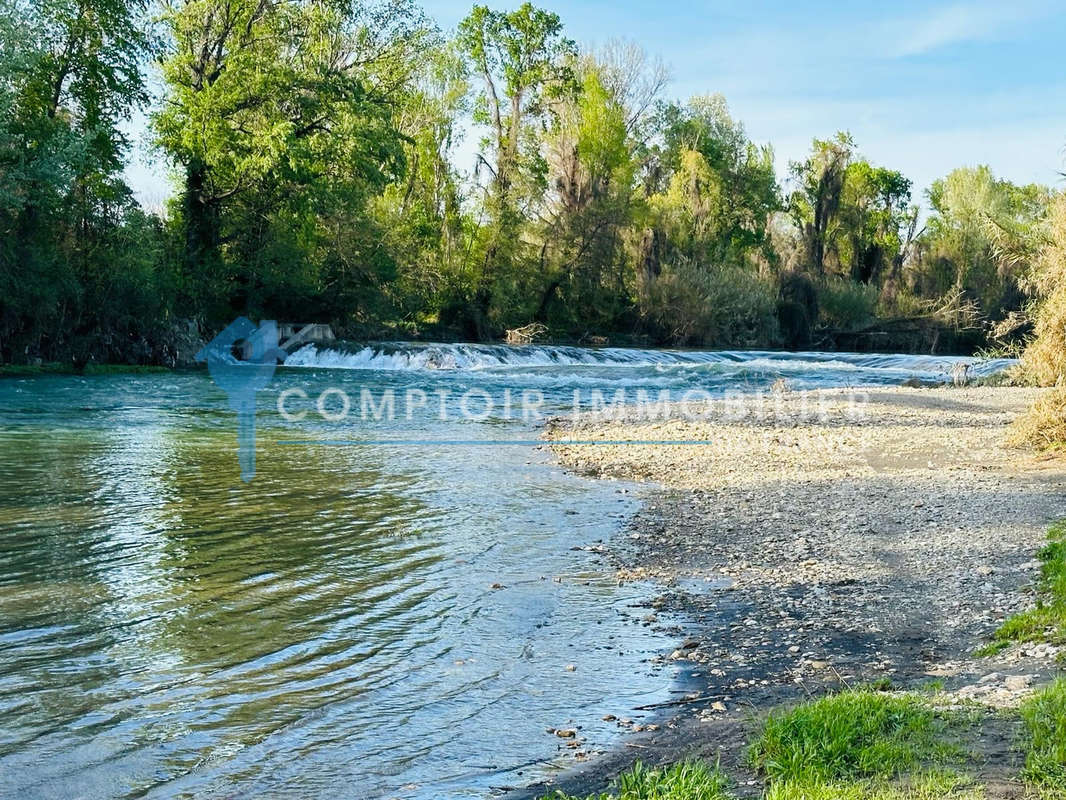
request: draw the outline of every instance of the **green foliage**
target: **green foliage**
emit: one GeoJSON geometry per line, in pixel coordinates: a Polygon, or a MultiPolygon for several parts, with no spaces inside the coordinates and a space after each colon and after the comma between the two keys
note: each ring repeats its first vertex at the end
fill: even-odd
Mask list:
{"type": "Polygon", "coordinates": [[[139,360],[160,358],[160,352],[150,339],[152,331],[138,324],[146,313],[158,319],[166,312],[168,276],[154,258],[162,246],[161,228],[139,210],[119,176],[127,144],[119,126],[146,97],[139,65],[150,49],[143,5],[116,0],[47,0],[37,3],[9,2],[0,7],[0,360],[117,358],[139,360]]]}
{"type": "Polygon", "coordinates": [[[164,18],[171,44],[162,68],[169,100],[153,119],[160,146],[184,172],[184,187],[174,212],[184,233],[183,264],[199,301],[221,316],[235,312],[292,317],[322,314],[321,299],[331,299],[330,317],[355,312],[395,272],[392,260],[377,253],[374,227],[366,212],[367,200],[403,176],[406,166],[404,139],[394,120],[395,105],[407,89],[417,51],[434,43],[419,12],[402,0],[378,8],[284,1],[266,4],[255,0],[177,0],[166,5],[164,18]],[[341,226],[351,226],[341,249],[334,235],[341,226]],[[334,281],[339,291],[324,291],[334,281]]]}
{"type": "Polygon", "coordinates": [[[876,166],[856,157],[855,144],[849,134],[839,132],[832,140],[814,140],[811,157],[802,162],[793,162],[791,172],[796,188],[790,198],[789,209],[795,224],[803,236],[802,266],[816,276],[836,275],[858,283],[878,285],[897,280],[917,215],[917,209],[910,205],[911,182],[899,172],[876,166]]]}
{"type": "Polygon", "coordinates": [[[986,796],[982,788],[973,786],[971,782],[961,776],[945,771],[934,771],[897,783],[873,780],[851,782],[785,781],[773,783],[763,800],[980,800],[986,796]]]}
{"type": "Polygon", "coordinates": [[[1027,781],[1039,788],[1045,797],[1055,796],[1060,797],[1066,796],[1066,679],[1061,678],[1025,701],[1021,711],[1027,729],[1028,743],[1025,774],[1027,781]]]}
{"type": "Polygon", "coordinates": [[[727,190],[714,207],[705,209],[704,214],[713,216],[719,232],[736,252],[765,247],[767,242],[767,222],[770,214],[782,207],[773,166],[773,149],[768,146],[759,146],[748,140],[744,126],[731,117],[725,99],[720,95],[694,97],[685,108],[671,103],[661,110],[665,146],[659,158],[667,169],[664,174],[685,175],[700,167],[691,163],[692,153],[698,153],[707,169],[715,175],[720,186],[727,190]]]}
{"type": "Polygon", "coordinates": [[[841,277],[829,277],[818,287],[818,296],[821,322],[832,328],[844,330],[853,330],[870,322],[874,317],[880,294],[876,287],[841,277]]]}
{"type": "Polygon", "coordinates": [[[756,275],[739,267],[713,268],[687,261],[682,261],[666,268],[648,290],[645,311],[652,330],[659,341],[690,345],[712,346],[751,345],[776,339],[777,324],[773,287],[756,275]]]}
{"type": "Polygon", "coordinates": [[[751,749],[752,762],[772,780],[803,783],[840,781],[873,777],[890,777],[928,761],[941,760],[947,752],[938,739],[939,723],[934,714],[919,698],[908,695],[887,695],[865,690],[856,690],[829,696],[787,711],[772,713],[765,723],[762,733],[751,749]]]}
{"type": "Polygon", "coordinates": [[[928,194],[933,212],[923,244],[919,274],[914,279],[919,293],[927,296],[945,293],[954,288],[964,290],[988,314],[997,318],[1007,311],[1019,308],[1023,301],[1018,280],[1029,262],[1028,241],[1031,232],[1046,215],[1049,198],[1048,190],[1037,185],[1018,186],[996,178],[987,166],[960,168],[934,183],[928,194]]]}
{"type": "Polygon", "coordinates": [[[1038,557],[1042,563],[1041,576],[1037,586],[1036,607],[1009,618],[997,631],[994,638],[995,642],[1004,643],[1015,641],[1052,641],[1058,643],[1066,642],[1066,523],[1061,522],[1050,527],[1048,535],[1049,543],[1039,552],[1038,557]]]}
{"type": "Polygon", "coordinates": [[[1060,281],[1062,201],[1046,223],[1047,189],[998,181],[986,168],[956,170],[933,187],[930,226],[920,233],[909,181],[898,172],[864,161],[848,133],[814,141],[810,157],[791,165],[789,197],[782,199],[770,146],[753,143],[719,95],[665,102],[666,71],[632,44],[579,52],[558,15],[526,3],[510,11],[476,5],[447,42],[411,0],[165,0],[150,10],[141,0],[0,0],[0,361],[169,361],[176,316],[196,318],[209,330],[239,314],[332,323],[341,334],[395,333],[486,339],[534,322],[562,339],[599,335],[701,346],[810,346],[816,327],[846,331],[892,316],[1000,318],[1024,305],[1026,291],[1044,299],[1026,364],[1037,382],[1057,382],[1066,358],[1066,282],[1060,281]],[[145,214],[121,179],[128,148],[123,125],[146,102],[145,64],[159,63],[162,95],[150,116],[158,152],[176,172],[176,195],[163,216],[145,214]],[[473,176],[457,170],[454,155],[469,118],[484,136],[473,176]],[[817,287],[819,299],[791,291],[804,282],[817,287]]]}
{"type": "MultiPolygon", "coordinates": [[[[657,769],[649,768],[638,762],[628,771],[619,776],[616,788],[610,792],[589,797],[585,800],[728,800],[732,796],[727,793],[728,781],[718,769],[697,761],[687,761],[657,769]]],[[[541,800],[578,800],[561,792],[546,796],[541,800]]]]}

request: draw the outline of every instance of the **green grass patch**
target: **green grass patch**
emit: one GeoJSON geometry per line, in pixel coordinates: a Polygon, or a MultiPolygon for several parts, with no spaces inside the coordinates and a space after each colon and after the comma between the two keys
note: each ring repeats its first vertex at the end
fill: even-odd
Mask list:
{"type": "MultiPolygon", "coordinates": [[[[769,714],[749,752],[752,763],[765,778],[762,800],[984,800],[984,788],[952,769],[968,759],[961,735],[972,720],[964,712],[936,711],[923,695],[915,693],[882,693],[869,688],[850,690],[769,714]]],[[[619,777],[613,789],[582,800],[734,800],[727,776],[717,767],[693,760],[654,770],[639,764],[619,777]]],[[[1066,741],[1066,730],[1049,728],[1039,740],[1045,742],[1066,741]]],[[[580,800],[560,791],[541,800],[580,800]]]]}
{"type": "Polygon", "coordinates": [[[935,771],[921,774],[911,779],[894,782],[880,780],[849,782],[808,782],[786,781],[773,784],[764,796],[765,800],[949,800],[982,800],[985,796],[983,788],[954,773],[945,771],[935,771]]]}
{"type": "MultiPolygon", "coordinates": [[[[718,768],[699,761],[685,761],[671,766],[656,769],[646,767],[639,762],[617,779],[616,787],[611,792],[588,796],[587,800],[729,800],[732,796],[727,792],[728,780],[718,768]]],[[[546,796],[541,800],[579,800],[561,792],[546,796]]]]}
{"type": "Polygon", "coordinates": [[[958,753],[958,748],[944,743],[942,735],[947,723],[917,696],[905,694],[891,695],[864,689],[843,692],[785,711],[771,713],[758,740],[751,747],[750,754],[753,764],[774,782],[791,782],[809,785],[872,778],[889,778],[924,765],[943,762],[958,753]]]}
{"type": "Polygon", "coordinates": [[[1025,775],[1028,781],[1050,797],[1066,797],[1066,679],[1061,678],[1033,696],[1022,706],[1021,713],[1027,729],[1028,741],[1025,775]]]}
{"type": "Polygon", "coordinates": [[[1048,533],[1049,543],[1037,554],[1042,563],[1041,574],[1037,587],[1037,600],[1034,608],[1011,617],[996,631],[992,644],[978,651],[978,655],[991,655],[1016,641],[1046,641],[1056,643],[1066,643],[1066,521],[1060,521],[1051,527],[1048,533]]]}

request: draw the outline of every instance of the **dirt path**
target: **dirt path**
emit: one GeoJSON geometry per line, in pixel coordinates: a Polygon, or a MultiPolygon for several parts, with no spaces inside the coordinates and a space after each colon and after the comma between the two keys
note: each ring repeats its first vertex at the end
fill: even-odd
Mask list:
{"type": "MultiPolygon", "coordinates": [[[[549,434],[561,463],[582,473],[656,482],[663,488],[635,519],[625,542],[611,553],[621,579],[655,579],[664,589],[654,604],[659,623],[677,628],[678,648],[663,657],[682,663],[692,691],[679,704],[664,709],[660,730],[631,739],[621,750],[561,780],[568,789],[590,791],[634,760],[673,760],[689,752],[718,759],[743,774],[743,746],[753,713],[836,686],[886,680],[906,688],[938,681],[993,703],[1009,703],[1034,675],[1037,683],[1054,669],[1054,650],[1022,647],[990,660],[971,656],[1005,617],[1025,607],[1047,524],[1066,514],[1066,465],[1002,447],[1006,426],[1035,396],[1032,390],[981,387],[958,389],[889,389],[864,392],[779,393],[758,403],[688,410],[691,416],[709,409],[707,419],[648,420],[633,410],[624,418],[586,418],[554,426],[549,434]],[[701,444],[566,445],[566,440],[693,441],[701,444]]],[[[1001,788],[994,796],[1008,796],[1015,755],[994,729],[980,738],[988,762],[984,777],[1001,788]]]]}

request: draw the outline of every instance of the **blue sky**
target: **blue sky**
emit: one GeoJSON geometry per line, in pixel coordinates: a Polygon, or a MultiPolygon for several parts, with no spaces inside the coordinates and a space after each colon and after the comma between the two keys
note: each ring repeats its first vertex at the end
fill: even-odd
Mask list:
{"type": "MultiPolygon", "coordinates": [[[[568,35],[582,45],[597,45],[614,38],[632,40],[667,63],[673,77],[666,94],[683,99],[695,94],[722,93],[755,141],[774,144],[780,176],[790,159],[801,158],[814,136],[825,138],[840,128],[850,130],[864,156],[876,163],[905,172],[919,192],[955,166],[988,163],[997,174],[1018,182],[1040,182],[1065,187],[1058,173],[1066,170],[1066,13],[1063,0],[928,3],[810,2],[779,0],[739,0],[696,3],[637,0],[586,0],[570,3],[534,2],[561,15],[568,35]]],[[[166,195],[162,164],[132,165],[129,176],[143,200],[151,204],[166,195]]],[[[444,30],[451,30],[470,9],[471,2],[428,0],[422,5],[444,30]]],[[[461,165],[470,159],[477,136],[471,134],[456,156],[461,165]]]]}

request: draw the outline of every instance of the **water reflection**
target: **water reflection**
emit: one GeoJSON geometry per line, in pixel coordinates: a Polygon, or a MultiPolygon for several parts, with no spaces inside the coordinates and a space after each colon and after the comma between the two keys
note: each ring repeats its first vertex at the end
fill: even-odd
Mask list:
{"type": "MultiPolygon", "coordinates": [[[[635,590],[552,580],[589,559],[569,548],[609,535],[633,504],[611,488],[566,477],[525,448],[501,448],[487,464],[455,449],[284,447],[271,435],[260,436],[259,473],[250,485],[234,480],[235,435],[214,387],[201,375],[18,380],[0,383],[0,725],[0,796],[62,797],[287,795],[323,796],[359,786],[359,796],[484,797],[492,784],[521,782],[521,764],[553,758],[559,745],[543,729],[581,715],[598,718],[606,685],[624,703],[664,694],[670,682],[638,665],[663,643],[627,620],[635,590]],[[608,638],[634,630],[625,654],[608,638]],[[563,669],[572,660],[581,663],[578,675],[563,669]]],[[[602,726],[589,732],[606,746],[614,733],[602,726]]]]}

